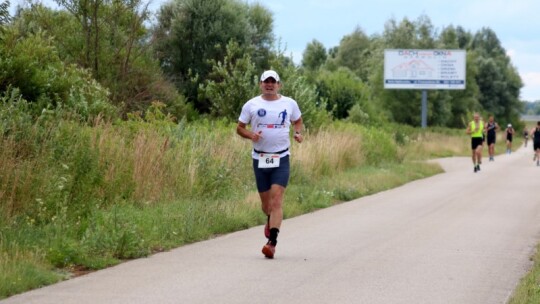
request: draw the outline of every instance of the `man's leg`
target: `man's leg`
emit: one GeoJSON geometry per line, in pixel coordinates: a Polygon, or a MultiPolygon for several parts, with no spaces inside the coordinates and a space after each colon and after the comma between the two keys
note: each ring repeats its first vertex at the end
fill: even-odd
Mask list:
{"type": "Polygon", "coordinates": [[[472,152],[472,160],[474,168],[474,171],[476,174],[477,170],[477,161],[476,163],[477,154],[475,149],[473,149],[472,152]]]}
{"type": "Polygon", "coordinates": [[[282,206],[285,189],[282,185],[273,184],[270,191],[270,201],[269,203],[270,207],[269,212],[270,210],[270,228],[280,228],[282,222],[283,216],[283,211],[282,206]]]}
{"type": "Polygon", "coordinates": [[[477,160],[478,164],[481,164],[482,163],[482,159],[483,145],[479,145],[477,148],[477,160]]]}
{"type": "Polygon", "coordinates": [[[265,192],[259,192],[259,194],[261,201],[261,208],[265,215],[270,216],[270,190],[269,190],[265,192]]]}
{"type": "Polygon", "coordinates": [[[476,170],[479,171],[480,171],[481,157],[482,149],[481,151],[482,147],[480,144],[476,149],[475,151],[476,157],[476,170]]]}
{"type": "Polygon", "coordinates": [[[283,209],[282,209],[284,194],[289,179],[290,171],[289,156],[286,156],[280,159],[280,166],[273,171],[271,181],[270,189],[267,193],[261,194],[261,198],[264,198],[263,209],[267,211],[269,215],[269,222],[268,224],[269,228],[268,243],[263,248],[263,254],[268,258],[273,258],[274,254],[280,227],[283,219],[283,209]]]}
{"type": "Polygon", "coordinates": [[[270,228],[269,224],[270,220],[270,190],[269,190],[265,192],[259,192],[259,194],[261,201],[261,208],[264,213],[267,217],[267,221],[264,228],[264,234],[266,238],[270,238],[270,228]]]}
{"type": "Polygon", "coordinates": [[[285,187],[281,186],[282,185],[273,184],[270,190],[266,192],[260,194],[263,201],[263,210],[269,211],[269,220],[268,243],[263,247],[262,251],[264,255],[268,258],[274,258],[275,248],[277,244],[277,239],[282,221],[283,217],[283,211],[282,206],[285,187]]]}
{"type": "Polygon", "coordinates": [[[284,187],[273,183],[270,190],[265,192],[259,193],[261,200],[261,207],[263,211],[266,215],[270,216],[270,228],[280,228],[283,216],[282,206],[285,189],[284,187]]]}

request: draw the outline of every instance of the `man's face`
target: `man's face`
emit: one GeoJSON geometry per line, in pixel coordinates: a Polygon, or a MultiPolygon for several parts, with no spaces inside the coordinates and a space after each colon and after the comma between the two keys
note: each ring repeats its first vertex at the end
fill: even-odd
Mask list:
{"type": "Polygon", "coordinates": [[[474,116],[474,120],[477,121],[479,120],[479,115],[475,114],[474,116]]]}
{"type": "Polygon", "coordinates": [[[271,77],[270,77],[260,82],[260,86],[261,92],[265,95],[273,95],[277,94],[281,84],[271,77]]]}

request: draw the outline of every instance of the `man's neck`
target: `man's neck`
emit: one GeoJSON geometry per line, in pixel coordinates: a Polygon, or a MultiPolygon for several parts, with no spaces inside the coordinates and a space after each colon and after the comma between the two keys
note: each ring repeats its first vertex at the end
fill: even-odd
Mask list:
{"type": "Polygon", "coordinates": [[[262,94],[261,97],[266,101],[274,101],[279,99],[280,97],[280,95],[278,94],[262,94]]]}

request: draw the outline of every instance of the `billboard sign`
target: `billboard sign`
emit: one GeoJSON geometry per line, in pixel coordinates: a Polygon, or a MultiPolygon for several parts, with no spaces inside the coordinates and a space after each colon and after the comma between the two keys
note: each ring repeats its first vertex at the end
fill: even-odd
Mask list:
{"type": "Polygon", "coordinates": [[[384,57],[384,89],[465,89],[466,79],[466,52],[463,50],[420,50],[408,49],[398,50],[391,49],[385,50],[384,57]]]}

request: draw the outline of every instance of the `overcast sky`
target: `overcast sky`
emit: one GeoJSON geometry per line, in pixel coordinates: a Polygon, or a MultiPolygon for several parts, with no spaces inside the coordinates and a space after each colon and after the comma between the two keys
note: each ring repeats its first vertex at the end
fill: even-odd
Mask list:
{"type": "MultiPolygon", "coordinates": [[[[324,44],[326,48],[337,46],[342,37],[353,32],[356,27],[360,27],[367,35],[382,34],[385,22],[392,18],[400,21],[404,18],[414,21],[421,15],[428,16],[438,31],[449,25],[460,26],[474,33],[483,27],[488,27],[494,30],[518,71],[524,83],[520,98],[529,101],[540,100],[540,0],[455,0],[451,1],[431,0],[380,0],[372,1],[350,0],[270,0],[266,1],[250,0],[242,0],[251,3],[260,2],[274,14],[274,33],[286,49],[286,53],[292,55],[295,62],[300,63],[305,46],[314,39],[324,44]]],[[[151,8],[155,11],[162,4],[169,0],[152,0],[151,8]]],[[[11,0],[14,5],[23,0],[11,0]]],[[[52,0],[45,0],[44,3],[52,3],[52,0]]]]}

